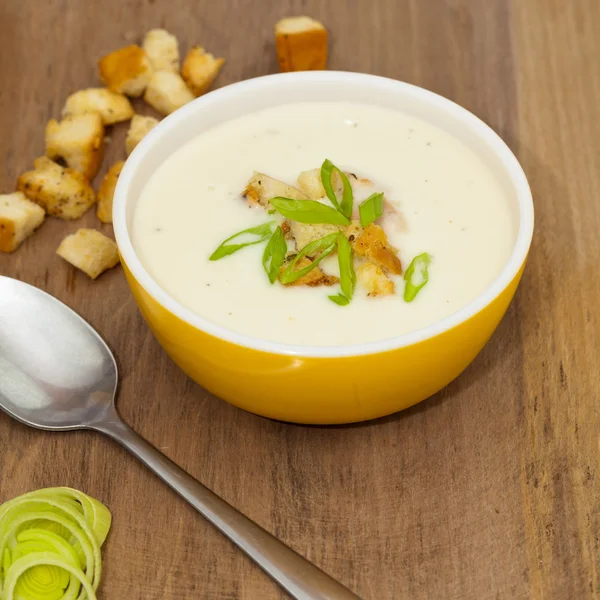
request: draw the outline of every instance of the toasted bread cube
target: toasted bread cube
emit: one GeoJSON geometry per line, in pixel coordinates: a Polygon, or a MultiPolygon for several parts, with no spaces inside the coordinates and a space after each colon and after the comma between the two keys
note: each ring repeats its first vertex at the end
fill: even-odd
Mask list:
{"type": "Polygon", "coordinates": [[[302,191],[301,191],[285,183],[255,171],[241,195],[247,199],[249,205],[259,205],[266,209],[272,208],[270,204],[270,199],[279,196],[297,200],[309,199],[302,191]]]}
{"type": "Polygon", "coordinates": [[[357,280],[367,291],[368,297],[377,297],[391,295],[395,294],[395,285],[393,281],[387,277],[381,268],[370,262],[366,262],[356,269],[357,280]]]}
{"type": "Polygon", "coordinates": [[[195,98],[179,74],[167,71],[157,71],[153,75],[146,89],[144,96],[144,100],[160,113],[168,115],[195,98]]]}
{"type": "Polygon", "coordinates": [[[275,26],[276,50],[281,72],[313,70],[322,70],[326,68],[328,50],[327,45],[328,32],[321,23],[309,17],[301,16],[281,19],[275,26]]]}
{"type": "Polygon", "coordinates": [[[64,238],[57,249],[56,253],[71,264],[84,272],[94,280],[102,273],[118,264],[119,260],[118,248],[115,242],[97,230],[84,228],[64,238]]]}
{"type": "Polygon", "coordinates": [[[132,118],[125,142],[127,155],[131,154],[133,150],[139,143],[159,122],[157,119],[149,116],[144,116],[136,114],[132,118]]]}
{"type": "Polygon", "coordinates": [[[128,120],[132,117],[134,113],[133,108],[128,98],[122,94],[117,93],[105,88],[88,88],[74,93],[68,97],[62,112],[62,116],[66,117],[90,113],[98,113],[101,117],[104,125],[109,125],[128,120]]]}
{"type": "Polygon", "coordinates": [[[75,115],[64,118],[60,123],[53,119],[48,122],[45,135],[46,147],[46,155],[53,160],[64,160],[69,167],[81,173],[90,181],[94,178],[100,168],[104,154],[104,127],[99,113],[86,113],[88,114],[75,115]]]}
{"type": "Polygon", "coordinates": [[[26,238],[30,236],[42,223],[45,217],[45,211],[38,205],[28,200],[22,192],[17,192],[9,194],[0,194],[0,252],[4,252],[8,253],[16,250],[26,238]]]}
{"type": "Polygon", "coordinates": [[[346,228],[344,232],[346,237],[348,238],[350,242],[354,242],[363,232],[363,228],[358,220],[352,220],[350,224],[346,228]]]}
{"type": "Polygon", "coordinates": [[[177,38],[164,29],[154,29],[147,32],[142,45],[155,71],[170,71],[175,73],[179,73],[179,64],[180,60],[179,51],[179,46],[177,38]]]}
{"type": "Polygon", "coordinates": [[[307,224],[294,221],[289,221],[289,227],[291,236],[294,238],[296,247],[298,251],[308,244],[327,235],[341,231],[342,227],[330,224],[307,224]]]}
{"type": "Polygon", "coordinates": [[[218,75],[225,61],[223,58],[215,58],[212,54],[205,51],[202,47],[196,46],[189,51],[184,61],[181,74],[184,80],[195,96],[197,97],[207,92],[218,75]]]}
{"type": "Polygon", "coordinates": [[[322,184],[320,169],[311,169],[300,173],[297,180],[299,188],[302,191],[311,199],[318,200],[326,196],[326,192],[322,184]]]}
{"type": "Polygon", "coordinates": [[[119,176],[124,165],[124,161],[117,161],[108,171],[102,181],[97,196],[97,217],[104,223],[112,223],[112,209],[114,193],[119,176]]]}
{"type": "Polygon", "coordinates": [[[91,207],[95,200],[94,192],[87,179],[78,171],[60,166],[46,157],[39,157],[34,163],[34,170],[23,173],[17,180],[17,189],[22,192],[31,200],[42,207],[49,214],[64,219],[76,219],[80,217],[91,207]]]}
{"type": "Polygon", "coordinates": [[[99,72],[101,78],[110,90],[137,98],[142,95],[153,73],[153,69],[149,58],[144,50],[137,45],[131,45],[115,51],[103,57],[99,62],[99,72]]]}
{"type": "MultiPolygon", "coordinates": [[[[303,276],[292,282],[284,285],[289,287],[294,286],[306,285],[312,287],[323,286],[332,286],[339,282],[339,279],[335,276],[327,275],[317,266],[303,276]]],[[[306,257],[302,257],[296,264],[294,268],[296,271],[309,266],[313,261],[306,257]]],[[[291,260],[293,259],[293,254],[292,256],[287,257],[281,270],[280,273],[283,273],[291,260]]]]}
{"type": "Polygon", "coordinates": [[[351,243],[353,248],[357,255],[368,259],[385,270],[398,275],[402,273],[402,265],[397,253],[396,249],[391,246],[383,229],[376,224],[372,223],[361,232],[351,243]]]}

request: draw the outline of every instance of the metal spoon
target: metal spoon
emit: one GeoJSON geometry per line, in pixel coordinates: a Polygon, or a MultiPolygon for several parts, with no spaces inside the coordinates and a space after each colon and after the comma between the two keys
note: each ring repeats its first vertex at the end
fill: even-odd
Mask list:
{"type": "Polygon", "coordinates": [[[231,506],[189,475],[124,423],[118,415],[114,404],[118,379],[116,363],[110,350],[94,329],[73,311],[53,297],[32,286],[0,275],[0,407],[11,416],[29,426],[54,431],[89,429],[101,432],[116,440],[153,471],[249,556],[293,597],[299,600],[358,600],[357,596],[231,506]]]}

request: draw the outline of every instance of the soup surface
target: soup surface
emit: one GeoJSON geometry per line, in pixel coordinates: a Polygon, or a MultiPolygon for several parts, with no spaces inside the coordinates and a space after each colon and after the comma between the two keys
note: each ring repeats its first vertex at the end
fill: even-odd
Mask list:
{"type": "MultiPolygon", "coordinates": [[[[516,220],[502,186],[490,169],[462,142],[436,126],[401,112],[362,104],[328,103],[297,103],[268,108],[219,125],[188,142],[164,162],[149,179],[138,200],[134,216],[132,238],[138,257],[158,284],[183,305],[199,315],[236,332],[264,339],[298,345],[346,345],[389,338],[428,326],[453,313],[473,300],[497,277],[509,257],[516,238],[516,220]],[[413,258],[426,251],[433,258],[428,268],[429,280],[411,303],[403,300],[404,281],[402,275],[387,274],[395,284],[396,294],[372,298],[358,282],[352,301],[345,307],[328,300],[340,287],[285,286],[278,282],[271,285],[261,264],[265,243],[252,245],[220,260],[209,261],[210,254],[227,238],[240,231],[276,218],[260,207],[250,207],[241,193],[255,170],[295,186],[299,172],[320,167],[326,157],[343,170],[371,180],[374,186],[400,214],[379,221],[406,270],[413,258]]],[[[325,272],[338,275],[337,259],[331,255],[320,264],[325,272]]]]}

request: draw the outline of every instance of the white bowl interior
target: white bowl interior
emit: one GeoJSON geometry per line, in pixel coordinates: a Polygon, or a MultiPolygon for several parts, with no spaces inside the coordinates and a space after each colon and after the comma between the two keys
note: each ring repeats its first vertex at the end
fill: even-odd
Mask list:
{"type": "Polygon", "coordinates": [[[415,86],[381,77],[346,72],[307,72],[267,76],[232,85],[206,95],[183,107],[165,119],[143,139],[130,156],[119,179],[115,195],[113,214],[116,239],[126,264],[140,284],[166,308],[191,324],[214,335],[238,344],[272,352],[306,356],[338,356],[371,353],[411,344],[436,335],[467,319],[492,301],[513,278],[522,264],[529,248],[533,231],[533,204],[527,180],[516,158],[497,134],[471,113],[447,99],[415,86]],[[348,346],[315,347],[287,345],[242,335],[215,324],[191,312],[171,297],[152,279],[135,254],[129,235],[132,226],[136,203],[148,179],[171,154],[194,137],[222,122],[268,107],[297,101],[311,102],[338,101],[364,103],[402,111],[429,121],[453,135],[476,152],[494,173],[503,187],[518,229],[517,237],[511,257],[498,277],[480,296],[454,314],[428,327],[391,339],[348,346]]]}

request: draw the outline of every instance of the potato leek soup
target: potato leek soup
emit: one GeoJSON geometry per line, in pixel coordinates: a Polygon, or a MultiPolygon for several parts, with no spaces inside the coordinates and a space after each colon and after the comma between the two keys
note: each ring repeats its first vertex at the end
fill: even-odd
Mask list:
{"type": "Polygon", "coordinates": [[[149,273],[172,297],[197,314],[238,333],[282,343],[313,346],[354,344],[394,337],[435,323],[469,303],[493,282],[509,258],[516,236],[516,216],[500,182],[474,152],[446,131],[410,115],[370,105],[338,103],[296,103],[272,107],[221,124],[196,137],[175,152],[154,172],[140,195],[135,210],[132,237],[137,254],[149,273]]]}

